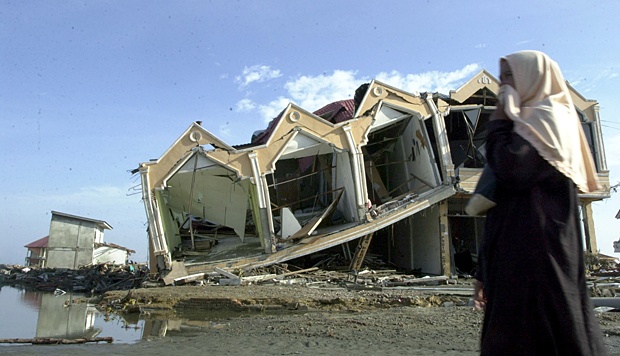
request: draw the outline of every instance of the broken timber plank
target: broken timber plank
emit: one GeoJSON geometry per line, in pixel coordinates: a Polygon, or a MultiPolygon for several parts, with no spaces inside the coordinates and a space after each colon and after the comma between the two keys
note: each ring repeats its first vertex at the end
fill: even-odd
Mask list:
{"type": "Polygon", "coordinates": [[[361,267],[366,254],[372,239],[374,233],[371,233],[361,238],[359,242],[356,250],[355,255],[351,263],[350,268],[352,270],[359,270],[361,267]]]}
{"type": "Polygon", "coordinates": [[[432,277],[425,277],[409,279],[403,279],[402,281],[394,282],[387,282],[386,286],[403,286],[426,285],[431,285],[446,284],[449,279],[447,276],[436,276],[432,277]]]}
{"type": "Polygon", "coordinates": [[[317,271],[319,267],[313,267],[309,268],[285,273],[281,274],[270,274],[255,276],[241,277],[242,284],[253,282],[258,283],[266,281],[280,280],[288,276],[306,273],[309,272],[317,271]]]}
{"type": "Polygon", "coordinates": [[[258,283],[267,280],[276,279],[274,278],[278,276],[275,274],[267,274],[265,275],[249,276],[241,278],[241,283],[244,285],[251,283],[258,283]]]}
{"type": "Polygon", "coordinates": [[[334,211],[339,201],[343,194],[344,190],[343,188],[336,197],[324,211],[320,214],[309,220],[309,222],[305,225],[298,231],[286,239],[294,240],[308,237],[312,234],[322,221],[334,211]]]}
{"type": "Polygon", "coordinates": [[[320,268],[316,267],[312,267],[310,268],[304,269],[280,274],[276,276],[276,279],[281,279],[287,276],[295,275],[304,273],[309,272],[317,271],[320,268]]]}
{"type": "Polygon", "coordinates": [[[188,274],[183,261],[174,261],[171,265],[171,269],[167,275],[162,278],[166,286],[167,285],[171,285],[175,282],[173,281],[178,278],[187,276],[188,274]]]}
{"type": "Polygon", "coordinates": [[[203,279],[206,279],[204,278],[206,274],[207,273],[196,273],[198,274],[194,274],[177,278],[174,279],[174,285],[183,284],[203,279]]]}
{"type": "Polygon", "coordinates": [[[238,276],[223,269],[216,267],[213,270],[220,274],[231,279],[240,279],[239,276],[238,276]]]}
{"type": "Polygon", "coordinates": [[[113,337],[98,337],[96,338],[86,338],[72,339],[50,338],[22,338],[4,339],[0,339],[0,344],[9,343],[19,343],[42,344],[79,344],[93,342],[102,342],[113,343],[113,337]]]}

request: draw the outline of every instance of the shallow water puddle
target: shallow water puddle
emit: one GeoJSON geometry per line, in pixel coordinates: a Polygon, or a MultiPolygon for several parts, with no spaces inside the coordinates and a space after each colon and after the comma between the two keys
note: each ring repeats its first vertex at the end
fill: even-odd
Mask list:
{"type": "MultiPolygon", "coordinates": [[[[81,295],[68,293],[57,295],[47,292],[29,291],[7,286],[1,286],[0,294],[0,338],[4,339],[23,338],[50,338],[73,339],[81,338],[114,337],[114,343],[134,343],[142,339],[145,324],[145,320],[137,320],[133,323],[129,323],[122,318],[117,316],[111,318],[98,311],[93,305],[82,303],[71,303],[72,299],[81,297],[81,295]]],[[[0,344],[1,347],[8,344],[0,344]]]]}
{"type": "MultiPolygon", "coordinates": [[[[175,318],[163,317],[155,311],[120,315],[103,313],[90,304],[72,301],[86,299],[83,295],[68,293],[58,295],[54,293],[31,291],[8,286],[0,286],[0,339],[33,338],[49,338],[68,339],[113,337],[114,343],[131,344],[139,341],[163,337],[171,333],[179,333],[204,328],[220,328],[225,326],[227,319],[238,317],[259,316],[282,314],[295,314],[299,311],[257,310],[238,311],[222,310],[203,310],[192,308],[181,308],[175,312],[175,318]]],[[[13,344],[0,344],[1,348],[13,344]]]]}

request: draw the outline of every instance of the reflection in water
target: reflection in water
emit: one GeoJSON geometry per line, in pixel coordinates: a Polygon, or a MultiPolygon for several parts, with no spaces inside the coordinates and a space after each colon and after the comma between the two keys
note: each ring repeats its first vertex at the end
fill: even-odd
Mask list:
{"type": "Polygon", "coordinates": [[[97,310],[94,305],[85,303],[71,303],[82,295],[72,294],[55,295],[52,293],[27,290],[8,286],[0,286],[0,338],[8,339],[21,338],[27,339],[36,338],[50,338],[73,339],[80,338],[113,337],[115,343],[133,343],[141,340],[144,321],[137,318],[134,323],[127,323],[124,318],[117,316],[110,318],[97,310]]]}
{"type": "Polygon", "coordinates": [[[86,303],[71,303],[74,297],[72,293],[57,295],[46,293],[42,295],[36,331],[36,337],[73,339],[82,338],[95,338],[102,330],[95,328],[95,320],[97,312],[94,306],[86,303]]]}
{"type": "Polygon", "coordinates": [[[22,294],[21,292],[20,298],[22,303],[29,306],[35,310],[39,309],[41,303],[42,293],[37,292],[33,291],[26,291],[24,290],[22,294]]]}
{"type": "MultiPolygon", "coordinates": [[[[115,343],[134,343],[138,341],[164,337],[173,333],[182,333],[190,329],[203,328],[220,328],[227,318],[243,315],[233,312],[219,311],[180,310],[177,314],[180,318],[170,319],[149,314],[107,315],[97,310],[93,304],[72,302],[83,296],[69,293],[58,296],[48,292],[29,291],[7,286],[0,286],[0,338],[6,339],[19,338],[30,339],[35,337],[71,339],[80,338],[113,337],[115,343]]],[[[8,344],[0,344],[0,354],[3,348],[8,344]]]]}
{"type": "Polygon", "coordinates": [[[143,334],[142,339],[147,340],[154,337],[162,337],[166,336],[167,332],[171,330],[181,331],[182,321],[180,320],[171,320],[167,319],[163,320],[159,319],[152,319],[150,320],[145,320],[143,334]]]}

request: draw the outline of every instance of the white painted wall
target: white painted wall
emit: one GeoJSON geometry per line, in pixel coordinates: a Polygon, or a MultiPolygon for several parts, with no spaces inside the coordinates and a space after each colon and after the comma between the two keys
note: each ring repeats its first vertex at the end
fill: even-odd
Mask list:
{"type": "Polygon", "coordinates": [[[100,246],[94,250],[93,257],[93,264],[104,263],[113,263],[118,265],[125,264],[128,257],[128,252],[124,250],[119,249],[107,246],[100,246]]]}

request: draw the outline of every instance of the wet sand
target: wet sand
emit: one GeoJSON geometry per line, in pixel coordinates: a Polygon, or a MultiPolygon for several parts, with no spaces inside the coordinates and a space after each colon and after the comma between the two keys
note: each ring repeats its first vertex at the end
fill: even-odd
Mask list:
{"type": "MultiPolygon", "coordinates": [[[[128,297],[127,292],[108,293],[100,306],[109,309],[123,307],[133,310],[139,309],[142,313],[127,316],[158,320],[165,324],[166,335],[161,338],[155,330],[146,331],[142,341],[134,344],[104,344],[20,346],[0,346],[0,353],[22,355],[60,354],[157,355],[186,354],[239,355],[341,355],[347,354],[418,355],[477,355],[481,323],[483,314],[466,305],[467,298],[462,296],[429,294],[411,290],[353,291],[344,289],[324,290],[301,287],[256,286],[246,287],[175,287],[135,290],[128,297]]],[[[611,355],[620,355],[620,313],[597,313],[611,355]]]]}
{"type": "Polygon", "coordinates": [[[139,354],[161,355],[206,353],[216,355],[305,355],[372,354],[395,355],[399,354],[424,355],[440,354],[445,355],[476,355],[478,348],[478,334],[482,314],[466,307],[398,307],[389,309],[354,312],[333,312],[319,311],[291,314],[237,317],[217,321],[187,322],[176,330],[168,330],[166,337],[154,336],[135,344],[128,345],[116,344],[55,345],[33,346],[8,346],[0,349],[3,353],[8,350],[10,354],[101,354],[116,355],[139,354]]]}

